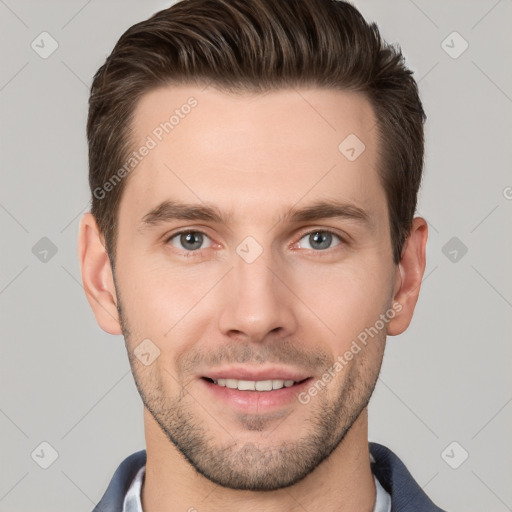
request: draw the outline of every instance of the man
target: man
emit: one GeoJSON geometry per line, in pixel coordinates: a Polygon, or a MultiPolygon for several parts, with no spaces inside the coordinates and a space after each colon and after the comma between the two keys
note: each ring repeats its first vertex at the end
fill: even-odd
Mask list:
{"type": "Polygon", "coordinates": [[[401,334],[410,324],[425,267],[426,221],[414,215],[423,166],[423,125],[425,118],[415,82],[399,50],[384,44],[375,25],[368,25],[353,5],[327,0],[190,0],[178,3],[127,30],[94,78],[91,92],[88,125],[92,209],[80,220],[79,255],[84,287],[100,328],[111,334],[123,334],[134,379],[143,402],[146,449],[129,456],[118,468],[96,511],[252,510],[393,511],[438,511],[394,453],[382,445],[368,442],[367,407],[379,374],[387,336],[401,334]]]}

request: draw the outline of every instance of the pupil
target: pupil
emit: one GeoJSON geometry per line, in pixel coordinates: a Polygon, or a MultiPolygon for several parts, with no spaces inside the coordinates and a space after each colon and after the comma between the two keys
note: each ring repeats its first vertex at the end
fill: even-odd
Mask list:
{"type": "MultiPolygon", "coordinates": [[[[331,235],[330,233],[326,233],[322,236],[323,235],[319,234],[323,232],[317,232],[309,236],[311,236],[316,245],[319,241],[321,246],[316,248],[327,249],[330,244],[330,239],[331,235]]],[[[313,243],[310,245],[314,245],[313,243]]]]}
{"type": "Polygon", "coordinates": [[[187,244],[192,244],[193,247],[188,246],[189,249],[196,249],[201,246],[202,242],[202,235],[198,233],[190,232],[186,233],[186,234],[181,236],[181,241],[183,246],[187,248],[187,244]],[[196,241],[194,244],[194,239],[196,239],[196,241]],[[197,238],[199,238],[198,242],[197,238]]]}

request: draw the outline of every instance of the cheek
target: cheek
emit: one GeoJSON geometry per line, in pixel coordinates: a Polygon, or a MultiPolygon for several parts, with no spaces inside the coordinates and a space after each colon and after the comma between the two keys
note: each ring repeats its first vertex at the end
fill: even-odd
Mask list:
{"type": "Polygon", "coordinates": [[[173,312],[177,311],[191,288],[186,284],[188,279],[181,274],[171,265],[156,264],[151,258],[130,248],[125,247],[123,252],[117,264],[118,283],[121,289],[123,301],[130,314],[130,319],[141,321],[155,325],[155,320],[160,319],[161,324],[168,323],[173,317],[173,312]]]}
{"type": "Polygon", "coordinates": [[[389,281],[388,272],[384,269],[367,266],[360,266],[354,263],[336,267],[332,266],[303,273],[307,277],[296,281],[297,295],[302,298],[310,309],[328,328],[339,351],[363,330],[367,327],[374,324],[379,315],[388,308],[389,296],[389,281]]]}
{"type": "MultiPolygon", "coordinates": [[[[219,305],[225,303],[227,307],[233,303],[221,295],[232,292],[218,282],[229,267],[218,262],[172,264],[164,258],[152,258],[142,252],[138,253],[132,248],[125,247],[117,253],[123,256],[118,263],[119,277],[125,315],[140,339],[149,338],[164,346],[166,351],[171,347],[174,355],[187,350],[187,340],[200,339],[220,314],[219,305]]],[[[363,330],[374,323],[376,318],[388,307],[389,268],[385,268],[384,259],[373,250],[367,248],[359,254],[348,254],[340,260],[326,263],[299,258],[282,270],[281,275],[294,294],[282,295],[282,307],[292,307],[300,330],[316,329],[316,333],[322,332],[327,344],[331,346],[334,355],[344,352],[345,348],[363,330]]]]}
{"type": "Polygon", "coordinates": [[[132,351],[144,340],[148,338],[154,343],[160,352],[156,365],[164,367],[175,374],[175,362],[180,356],[193,348],[196,341],[204,335],[209,319],[204,313],[208,304],[207,295],[216,279],[211,272],[205,273],[197,269],[192,272],[168,265],[166,267],[149,263],[141,264],[132,256],[123,260],[123,266],[119,265],[120,272],[118,283],[121,292],[124,318],[130,331],[129,347],[132,351]]]}

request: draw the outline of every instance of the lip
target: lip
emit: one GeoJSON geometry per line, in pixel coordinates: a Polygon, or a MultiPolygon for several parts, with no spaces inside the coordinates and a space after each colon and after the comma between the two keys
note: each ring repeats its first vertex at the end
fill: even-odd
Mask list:
{"type": "Polygon", "coordinates": [[[269,380],[292,380],[296,382],[300,382],[312,376],[299,370],[295,370],[290,368],[274,366],[260,367],[254,368],[235,366],[230,366],[207,371],[200,377],[205,377],[216,380],[221,379],[230,379],[256,381],[269,380]]]}
{"type": "MultiPolygon", "coordinates": [[[[270,391],[242,391],[226,387],[220,386],[203,377],[199,379],[199,383],[211,398],[213,402],[218,402],[229,407],[233,411],[246,414],[264,414],[278,411],[294,403],[298,403],[298,395],[309,385],[314,377],[310,377],[297,383],[292,386],[270,391]]],[[[237,380],[271,380],[264,378],[251,376],[250,379],[245,373],[244,377],[237,380]]],[[[295,380],[294,378],[283,380],[295,380]]]]}

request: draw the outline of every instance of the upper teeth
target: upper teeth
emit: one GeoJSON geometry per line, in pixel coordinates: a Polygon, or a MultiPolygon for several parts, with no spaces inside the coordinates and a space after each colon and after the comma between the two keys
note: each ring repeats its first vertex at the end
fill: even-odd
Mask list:
{"type": "Polygon", "coordinates": [[[220,386],[241,390],[265,391],[269,391],[293,386],[294,382],[293,380],[282,380],[278,379],[272,380],[250,381],[246,380],[226,379],[211,379],[220,386]]]}

